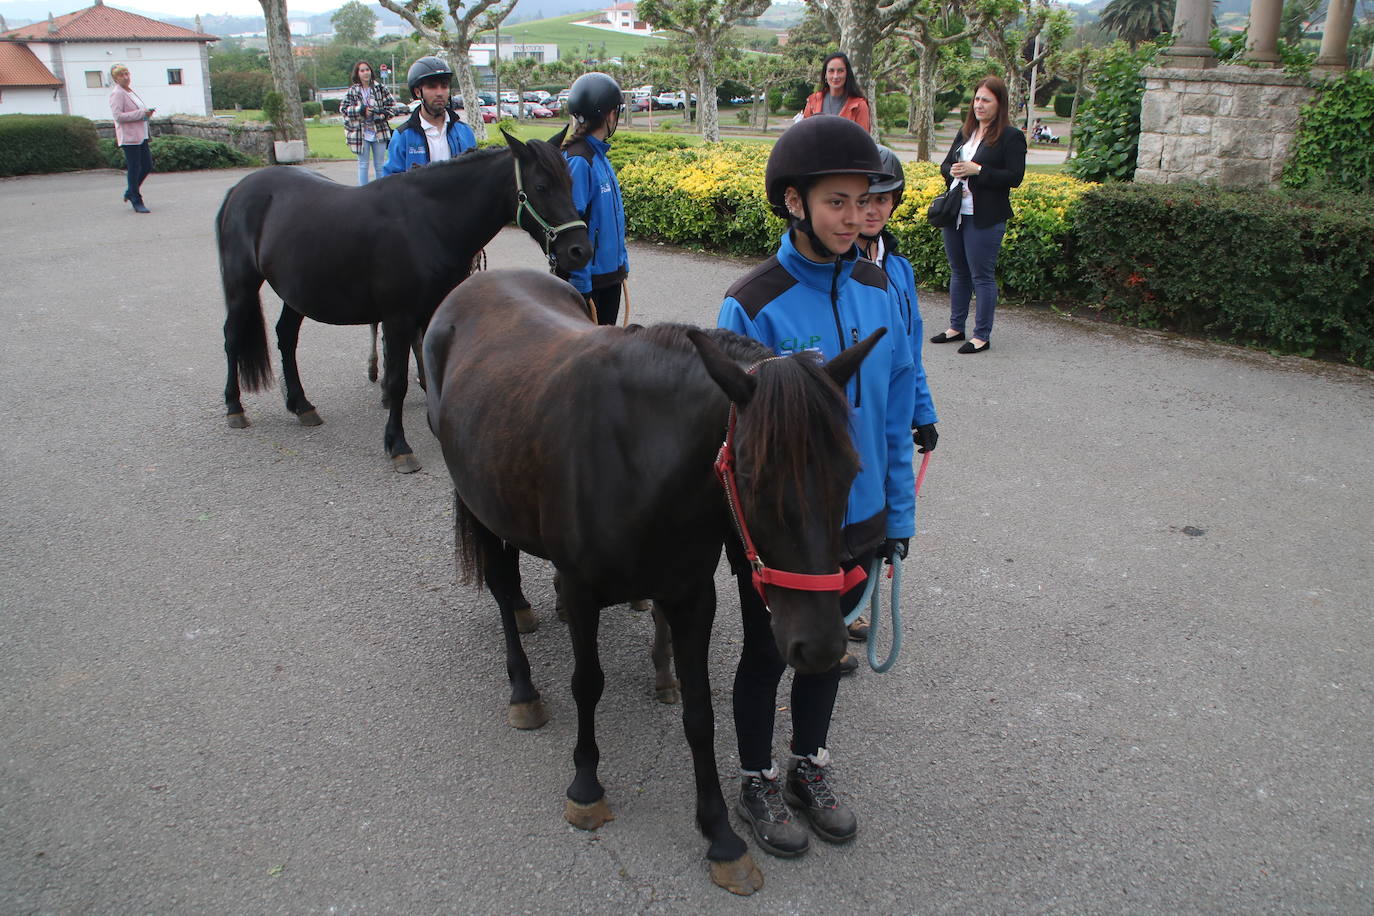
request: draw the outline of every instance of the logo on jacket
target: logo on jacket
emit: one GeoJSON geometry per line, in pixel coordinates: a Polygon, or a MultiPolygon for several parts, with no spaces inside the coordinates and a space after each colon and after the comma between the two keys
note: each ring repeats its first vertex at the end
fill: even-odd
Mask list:
{"type": "Polygon", "coordinates": [[[792,355],[803,352],[810,351],[823,355],[820,345],[822,339],[820,335],[800,336],[784,338],[778,342],[777,351],[780,355],[792,355]]]}

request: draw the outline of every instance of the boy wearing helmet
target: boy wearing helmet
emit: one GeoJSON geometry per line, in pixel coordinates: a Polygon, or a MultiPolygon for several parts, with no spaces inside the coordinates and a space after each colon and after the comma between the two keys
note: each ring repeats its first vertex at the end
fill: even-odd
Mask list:
{"type": "MultiPolygon", "coordinates": [[[[870,567],[875,557],[901,558],[914,531],[914,483],[910,423],[915,395],[914,368],[904,322],[882,269],[859,257],[857,246],[872,177],[888,178],[869,133],[850,120],[822,114],[791,126],[774,145],[766,170],[766,193],[774,212],[791,221],[776,254],[729,288],[717,325],[763,342],[781,355],[811,350],[827,361],[880,328],[888,329],[848,385],[853,441],[862,467],[851,489],[841,541],[841,568],[870,567]]],[[[785,666],[771,635],[768,613],[734,544],[730,552],[740,592],[744,645],[734,683],[733,704],[742,780],[737,810],[763,849],[778,856],[798,856],[809,847],[809,835],[794,816],[796,810],[822,839],[836,843],[850,841],[857,833],[857,818],[831,790],[827,738],[842,666],[820,674],[794,673],[790,705],[793,728],[790,762],[784,775],[772,759],[776,691],[785,666]]],[[[841,596],[842,612],[854,608],[863,589],[857,588],[841,596]]]]}
{"type": "Polygon", "coordinates": [[[392,134],[388,150],[388,158],[383,170],[385,175],[395,174],[454,157],[476,146],[475,135],[449,106],[452,72],[446,61],[438,57],[421,57],[411,65],[406,77],[412,98],[421,101],[403,127],[392,134]]]}
{"type": "Polygon", "coordinates": [[[567,108],[574,120],[574,130],[563,142],[562,149],[570,171],[574,205],[586,223],[594,251],[588,264],[572,273],[568,280],[595,309],[599,325],[615,325],[620,306],[622,284],[628,273],[628,257],[625,240],[625,216],[622,196],[616,173],[606,154],[610,147],[609,139],[618,125],[618,115],[623,97],[619,84],[606,73],[590,72],[579,77],[571,86],[567,108]]]}

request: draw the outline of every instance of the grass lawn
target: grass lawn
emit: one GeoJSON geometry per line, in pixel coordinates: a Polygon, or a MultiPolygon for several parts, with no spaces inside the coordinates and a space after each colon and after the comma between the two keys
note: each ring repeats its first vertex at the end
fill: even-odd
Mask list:
{"type": "MultiPolygon", "coordinates": [[[[557,43],[562,57],[570,50],[578,57],[587,56],[599,59],[627,56],[641,52],[650,43],[662,40],[618,33],[608,30],[580,26],[572,23],[597,17],[599,12],[584,12],[501,28],[502,37],[525,43],[557,43]],[[585,53],[589,44],[593,47],[590,53],[585,53]]],[[[490,40],[492,32],[481,32],[478,40],[490,40]]]]}

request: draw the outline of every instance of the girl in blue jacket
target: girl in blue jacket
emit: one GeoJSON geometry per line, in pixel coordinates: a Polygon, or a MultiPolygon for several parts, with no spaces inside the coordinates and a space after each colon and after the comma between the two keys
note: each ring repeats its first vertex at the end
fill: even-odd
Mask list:
{"type": "Polygon", "coordinates": [[[563,150],[572,179],[574,204],[584,219],[594,250],[588,265],[573,272],[568,279],[595,309],[599,325],[615,325],[619,310],[623,283],[628,274],[624,206],[616,173],[606,155],[610,147],[608,140],[616,129],[622,93],[618,83],[606,73],[590,72],[579,77],[571,87],[567,108],[577,124],[574,130],[564,141],[563,150]]]}
{"type": "MultiPolygon", "coordinates": [[[[881,268],[859,257],[857,246],[872,175],[887,179],[875,144],[863,128],[841,117],[821,115],[796,123],[774,144],[765,173],[766,193],[774,212],[792,221],[776,254],[731,287],[719,313],[718,325],[763,342],[782,356],[810,349],[827,361],[880,328],[889,328],[847,386],[853,440],[862,466],[850,492],[842,538],[842,568],[869,567],[875,557],[901,558],[914,531],[914,482],[910,423],[915,411],[915,372],[904,319],[881,268]]],[[[808,832],[792,817],[795,809],[826,842],[847,842],[857,834],[857,818],[830,787],[827,737],[840,677],[840,665],[821,674],[794,673],[790,705],[793,728],[790,761],[784,774],[773,761],[772,750],[777,687],[785,667],[771,633],[768,611],[754,589],[748,568],[737,569],[745,641],[734,684],[733,704],[742,780],[737,810],[764,850],[779,856],[797,856],[809,847],[808,832]]],[[[845,612],[856,604],[862,589],[853,589],[840,600],[845,612]]]]}

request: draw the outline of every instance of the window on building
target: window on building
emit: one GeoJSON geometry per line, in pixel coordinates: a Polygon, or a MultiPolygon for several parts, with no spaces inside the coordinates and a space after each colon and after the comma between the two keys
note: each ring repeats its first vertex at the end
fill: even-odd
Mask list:
{"type": "Polygon", "coordinates": [[[167,77],[168,85],[182,85],[182,70],[178,68],[179,69],[167,69],[167,77]]]}
{"type": "Polygon", "coordinates": [[[94,88],[98,89],[103,87],[103,72],[98,70],[85,71],[86,88],[94,88]]]}
{"type": "Polygon", "coordinates": [[[136,59],[142,57],[141,48],[126,48],[125,53],[126,59],[136,59]]]}

